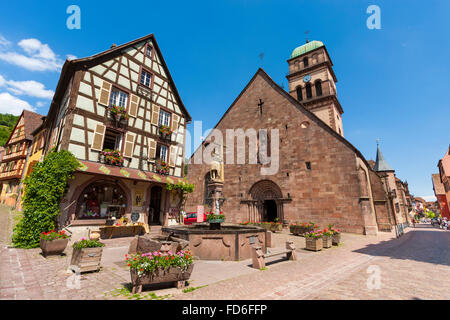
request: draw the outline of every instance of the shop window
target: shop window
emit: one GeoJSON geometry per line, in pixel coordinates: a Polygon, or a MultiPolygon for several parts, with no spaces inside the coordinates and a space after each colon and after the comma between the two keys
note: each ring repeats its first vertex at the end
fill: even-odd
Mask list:
{"type": "Polygon", "coordinates": [[[107,128],[105,131],[105,134],[102,151],[107,149],[112,150],[120,150],[120,147],[122,134],[107,128]]]}
{"type": "Polygon", "coordinates": [[[115,217],[115,218],[119,218],[125,214],[125,209],[127,206],[127,200],[126,195],[122,188],[119,185],[112,181],[101,181],[101,180],[91,184],[83,190],[78,200],[78,206],[76,215],[77,219],[103,219],[115,217]]]}

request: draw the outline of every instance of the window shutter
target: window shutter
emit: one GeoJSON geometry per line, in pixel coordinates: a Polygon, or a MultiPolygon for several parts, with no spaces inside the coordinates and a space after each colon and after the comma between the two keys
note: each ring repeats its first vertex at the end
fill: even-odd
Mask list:
{"type": "Polygon", "coordinates": [[[148,141],[148,161],[149,161],[153,162],[156,157],[156,154],[157,144],[155,140],[151,138],[149,138],[148,141]]]}
{"type": "Polygon", "coordinates": [[[128,158],[132,158],[134,149],[134,146],[135,134],[131,133],[126,133],[125,140],[123,155],[123,156],[128,158]]]}
{"type": "Polygon", "coordinates": [[[154,105],[153,104],[152,111],[152,116],[151,123],[156,126],[158,126],[159,116],[159,112],[160,108],[158,106],[154,105]]]}
{"type": "Polygon", "coordinates": [[[172,114],[172,123],[171,127],[172,131],[176,133],[178,131],[179,117],[178,115],[174,114],[172,114]]]}
{"type": "Polygon", "coordinates": [[[170,147],[169,160],[169,166],[171,167],[175,167],[175,163],[177,155],[177,151],[178,151],[176,146],[172,146],[170,147]]]}
{"type": "Polygon", "coordinates": [[[109,104],[109,99],[112,85],[106,81],[103,81],[100,91],[100,96],[98,100],[99,103],[103,105],[108,106],[109,104]]]}
{"type": "Polygon", "coordinates": [[[98,123],[97,123],[93,138],[93,141],[91,147],[94,150],[101,151],[103,147],[103,143],[105,134],[106,126],[102,124],[98,123]]]}
{"type": "Polygon", "coordinates": [[[138,102],[139,100],[138,96],[131,94],[129,107],[128,114],[133,117],[137,117],[138,106],[138,102]]]}

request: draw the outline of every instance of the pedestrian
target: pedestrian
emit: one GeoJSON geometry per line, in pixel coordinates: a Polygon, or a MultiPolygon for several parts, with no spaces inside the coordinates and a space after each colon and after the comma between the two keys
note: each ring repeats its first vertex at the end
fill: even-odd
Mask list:
{"type": "Polygon", "coordinates": [[[415,227],[415,219],[413,217],[412,221],[414,229],[415,227]]]}

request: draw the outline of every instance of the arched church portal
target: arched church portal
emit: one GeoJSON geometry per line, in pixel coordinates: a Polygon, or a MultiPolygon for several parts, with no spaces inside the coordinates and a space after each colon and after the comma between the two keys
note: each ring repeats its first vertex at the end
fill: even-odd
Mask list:
{"type": "Polygon", "coordinates": [[[270,180],[261,180],[253,185],[250,189],[248,195],[248,200],[244,202],[248,205],[248,220],[252,222],[272,222],[278,219],[281,223],[283,220],[283,205],[286,201],[283,198],[281,190],[277,184],[270,180]]]}

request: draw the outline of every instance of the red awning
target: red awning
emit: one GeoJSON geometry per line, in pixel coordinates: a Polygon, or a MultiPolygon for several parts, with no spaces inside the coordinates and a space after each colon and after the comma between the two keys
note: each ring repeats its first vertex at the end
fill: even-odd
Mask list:
{"type": "Polygon", "coordinates": [[[123,168],[116,166],[112,165],[108,165],[96,162],[80,160],[81,166],[76,171],[92,174],[97,174],[135,180],[151,182],[169,183],[176,183],[183,179],[171,176],[161,175],[155,173],[149,172],[145,172],[137,169],[123,168]]]}

